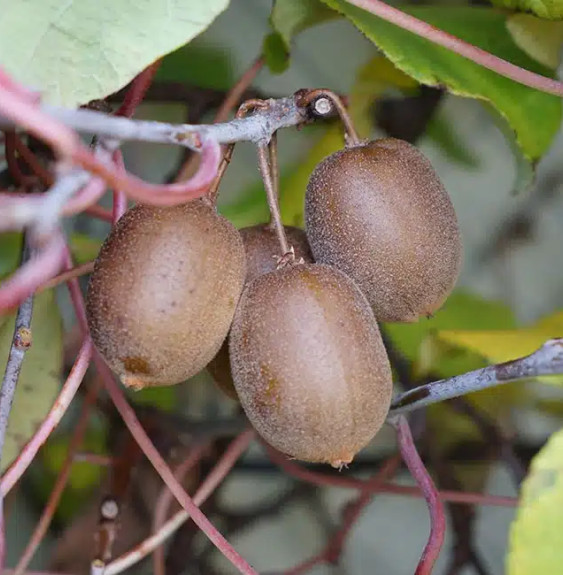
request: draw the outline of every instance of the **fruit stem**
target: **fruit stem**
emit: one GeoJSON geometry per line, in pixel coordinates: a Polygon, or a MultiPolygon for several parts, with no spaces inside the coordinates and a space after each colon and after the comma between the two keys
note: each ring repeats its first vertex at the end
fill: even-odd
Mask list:
{"type": "Polygon", "coordinates": [[[344,126],[346,134],[345,133],[346,144],[350,146],[357,145],[361,142],[349,113],[339,96],[330,90],[324,89],[317,89],[307,92],[300,100],[300,104],[305,105],[313,104],[316,115],[328,115],[332,110],[325,110],[315,106],[315,103],[322,98],[328,99],[337,112],[344,126]]]}
{"type": "Polygon", "coordinates": [[[223,177],[231,161],[234,150],[235,144],[231,144],[226,147],[222,160],[219,165],[216,176],[204,197],[211,205],[215,207],[217,202],[218,190],[223,177]]]}
{"type": "MultiPolygon", "coordinates": [[[[279,202],[279,169],[277,151],[277,131],[272,136],[272,137],[268,145],[268,149],[269,155],[268,159],[271,173],[272,184],[274,191],[275,196],[279,202]]],[[[275,230],[275,225],[273,221],[271,213],[268,225],[270,228],[275,230]]]]}
{"type": "Polygon", "coordinates": [[[277,187],[273,183],[271,167],[268,158],[272,148],[267,145],[258,144],[257,149],[258,159],[260,171],[262,176],[266,193],[271,216],[271,222],[276,232],[282,252],[282,256],[288,254],[290,250],[285,231],[281,218],[277,195],[277,187]]]}

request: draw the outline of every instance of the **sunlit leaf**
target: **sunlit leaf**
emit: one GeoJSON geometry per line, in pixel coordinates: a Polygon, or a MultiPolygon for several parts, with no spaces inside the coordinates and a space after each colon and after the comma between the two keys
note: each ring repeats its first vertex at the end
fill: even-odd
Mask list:
{"type": "Polygon", "coordinates": [[[285,45],[287,51],[289,52],[292,40],[295,35],[309,27],[322,22],[341,17],[338,13],[324,5],[320,0],[276,0],[271,14],[270,21],[273,28],[280,36],[285,45]]]}
{"type": "Polygon", "coordinates": [[[164,58],[156,74],[155,81],[180,82],[205,88],[220,90],[227,90],[232,87],[234,80],[232,65],[228,51],[220,48],[200,38],[195,38],[193,41],[169,54],[164,58]]]}
{"type": "Polygon", "coordinates": [[[289,52],[279,33],[274,32],[265,37],[262,50],[265,62],[271,72],[275,74],[283,73],[289,66],[289,52]]]}
{"type": "MultiPolygon", "coordinates": [[[[31,326],[32,336],[32,344],[25,355],[11,412],[1,464],[1,470],[5,469],[17,455],[33,434],[51,407],[60,387],[60,379],[63,361],[62,321],[54,296],[53,289],[36,295],[31,326]]],[[[15,314],[0,327],[0,356],[7,359],[13,336],[15,314]]]]}
{"type": "Polygon", "coordinates": [[[542,18],[551,19],[563,19],[563,0],[492,0],[493,4],[506,8],[523,11],[530,11],[542,18]]]}
{"type": "MultiPolygon", "coordinates": [[[[79,513],[90,496],[100,485],[100,481],[106,472],[103,467],[84,461],[75,461],[71,468],[69,479],[56,511],[56,519],[65,522],[69,521],[79,513]]],[[[49,439],[40,452],[41,465],[32,469],[30,479],[34,490],[34,494],[46,501],[62,468],[67,455],[71,438],[71,434],[63,434],[49,439]]],[[[107,426],[98,420],[91,418],[84,438],[79,451],[91,454],[104,455],[109,455],[107,448],[107,426]]]]}
{"type": "Polygon", "coordinates": [[[229,0],[146,0],[140,3],[129,0],[104,0],[61,3],[57,0],[0,0],[0,60],[8,72],[21,82],[40,90],[48,102],[72,107],[111,94],[126,85],[137,74],[157,59],[185,44],[208,27],[215,18],[228,6],[229,0]]]}
{"type": "MultiPolygon", "coordinates": [[[[561,101],[559,97],[541,92],[505,78],[429,41],[385,21],[342,0],[322,0],[330,6],[342,12],[402,70],[423,84],[445,86],[454,94],[486,100],[505,118],[516,133],[518,143],[526,157],[533,160],[542,156],[550,146],[561,124],[561,101]]],[[[462,6],[409,6],[406,11],[432,25],[528,70],[553,78],[553,70],[539,63],[516,44],[506,26],[509,14],[491,8],[462,6]]]]}
{"type": "Polygon", "coordinates": [[[553,69],[557,68],[561,59],[561,49],[563,42],[563,21],[552,21],[541,19],[529,14],[519,14],[511,15],[507,21],[507,27],[517,45],[540,63],[548,67],[553,69]]]}
{"type": "Polygon", "coordinates": [[[21,258],[22,243],[23,235],[18,232],[10,232],[0,234],[0,279],[12,273],[19,265],[21,258]]]}
{"type": "MultiPolygon", "coordinates": [[[[490,301],[461,291],[455,291],[447,300],[442,308],[430,319],[420,319],[417,323],[407,324],[385,324],[384,328],[401,353],[413,361],[420,361],[421,355],[429,355],[444,356],[438,349],[432,349],[431,346],[439,345],[432,336],[442,333],[446,330],[461,329],[487,330],[500,329],[511,329],[516,327],[515,320],[510,308],[501,302],[490,301]]],[[[437,372],[443,375],[453,375],[462,371],[451,373],[452,369],[447,369],[447,364],[435,365],[437,372]]],[[[448,346],[443,350],[451,353],[450,361],[455,363],[456,357],[461,358],[464,354],[459,350],[452,350],[448,346]]],[[[426,361],[429,370],[434,362],[426,361]]]]}
{"type": "Polygon", "coordinates": [[[510,530],[509,551],[507,558],[507,575],[559,574],[563,572],[563,547],[561,543],[561,534],[563,530],[563,469],[563,429],[552,435],[547,443],[532,461],[529,473],[522,485],[520,497],[520,505],[510,530]]]}

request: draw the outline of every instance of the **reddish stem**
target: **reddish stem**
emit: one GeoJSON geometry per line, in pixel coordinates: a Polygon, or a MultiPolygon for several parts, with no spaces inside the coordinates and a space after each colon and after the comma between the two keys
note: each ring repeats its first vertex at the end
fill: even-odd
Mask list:
{"type": "Polygon", "coordinates": [[[134,411],[129,404],[120,387],[114,379],[112,374],[104,363],[98,360],[96,364],[98,370],[103,379],[105,388],[127,427],[143,452],[157,472],[181,505],[190,515],[192,519],[218,549],[236,568],[241,573],[248,575],[257,575],[257,573],[239,553],[232,547],[187,494],[142,427],[134,411]]]}
{"type": "MultiPolygon", "coordinates": [[[[112,223],[115,225],[117,222],[127,210],[127,197],[124,192],[116,189],[113,193],[112,223]]],[[[121,150],[116,150],[113,155],[113,160],[118,170],[123,174],[125,174],[125,167],[121,150]]]]}
{"type": "MultiPolygon", "coordinates": [[[[248,429],[235,438],[215,466],[195,493],[193,500],[196,505],[201,506],[224,479],[255,436],[254,430],[248,429]]],[[[106,566],[105,575],[116,575],[141,560],[153,551],[177,530],[189,517],[185,510],[181,510],[163,525],[159,531],[143,541],[133,549],[106,566]]]]}
{"type": "Polygon", "coordinates": [[[73,151],[72,159],[86,170],[103,178],[105,182],[115,189],[120,189],[132,198],[140,202],[163,206],[177,205],[202,196],[214,180],[221,157],[221,148],[215,140],[208,139],[202,142],[200,164],[197,172],[191,179],[185,182],[172,184],[151,184],[129,174],[122,174],[115,167],[103,162],[83,146],[76,146],[73,151]]]}
{"type": "Polygon", "coordinates": [[[134,78],[129,89],[126,94],[123,102],[116,112],[118,116],[132,117],[137,107],[143,100],[147,92],[161,63],[161,60],[157,60],[134,78]]]}
{"type": "Polygon", "coordinates": [[[284,575],[300,575],[307,572],[313,567],[318,564],[327,563],[338,563],[344,547],[347,537],[362,513],[373,497],[375,490],[395,473],[400,464],[400,456],[393,456],[385,462],[375,476],[366,482],[360,494],[356,500],[346,505],[343,511],[343,521],[341,525],[322,552],[306,561],[284,572],[284,575]]]}
{"type": "Polygon", "coordinates": [[[414,575],[430,575],[441,550],[445,535],[446,523],[443,505],[438,492],[416,449],[407,419],[401,415],[391,421],[396,430],[399,446],[403,459],[424,495],[429,509],[431,521],[431,529],[429,538],[423,552],[414,575]]]}
{"type": "Polygon", "coordinates": [[[89,365],[92,354],[92,344],[88,337],[84,342],[68,377],[50,411],[33,436],[24,447],[16,459],[2,477],[0,483],[0,491],[4,497],[8,493],[23,474],[34,459],[39,449],[48,438],[60,421],[65,413],[81,383],[89,365]]]}
{"type": "Polygon", "coordinates": [[[392,7],[381,0],[345,0],[350,4],[354,5],[383,19],[447,49],[503,76],[530,87],[559,96],[563,96],[563,83],[522,68],[462,40],[396,8],[392,7]]]}
{"type": "MultiPolygon", "coordinates": [[[[304,481],[320,486],[325,486],[363,490],[366,486],[366,481],[356,478],[329,474],[309,470],[287,459],[287,457],[269,446],[266,447],[271,460],[288,474],[304,481]]],[[[505,496],[497,496],[478,493],[451,491],[444,490],[439,492],[442,501],[449,502],[498,506],[505,507],[518,507],[518,498],[505,496]]],[[[385,483],[372,491],[412,497],[423,497],[418,487],[411,487],[389,483],[385,483]]]]}
{"type": "Polygon", "coordinates": [[[74,456],[81,444],[87,429],[88,422],[91,409],[96,400],[99,388],[99,384],[94,384],[89,390],[82,407],[78,422],[72,435],[65,460],[62,466],[41,517],[14,571],[14,575],[22,575],[26,570],[49,527],[69,478],[74,460],[74,456]]]}
{"type": "Polygon", "coordinates": [[[94,204],[85,209],[84,212],[91,216],[102,220],[111,223],[113,220],[113,212],[102,207],[98,205],[94,204]]]}
{"type": "Polygon", "coordinates": [[[92,272],[94,268],[94,261],[90,261],[73,268],[58,275],[42,285],[38,287],[35,293],[41,292],[45,290],[50,289],[62,283],[68,282],[70,280],[92,272]]]}
{"type": "Polygon", "coordinates": [[[20,137],[16,135],[15,140],[15,147],[18,153],[45,186],[49,187],[53,184],[54,178],[47,168],[45,168],[37,157],[21,139],[20,137]]]}
{"type": "Polygon", "coordinates": [[[60,157],[71,157],[73,152],[81,144],[78,135],[72,130],[39,109],[36,104],[24,99],[15,92],[7,90],[0,85],[0,112],[17,125],[41,139],[50,145],[60,157]]]}
{"type": "Polygon", "coordinates": [[[19,186],[26,187],[34,182],[34,178],[24,174],[21,169],[16,153],[16,134],[14,130],[8,130],[4,132],[5,156],[8,169],[11,176],[15,183],[19,186]]]}
{"type": "MultiPolygon", "coordinates": [[[[179,482],[183,482],[186,475],[193,467],[199,463],[209,446],[209,443],[201,443],[193,447],[190,451],[186,459],[175,469],[174,473],[179,482]]],[[[166,520],[173,498],[172,494],[165,485],[156,503],[153,520],[152,531],[154,533],[158,532],[166,520]]],[[[153,571],[154,575],[165,575],[166,571],[165,566],[165,555],[163,546],[159,546],[154,552],[153,557],[153,571]]]]}

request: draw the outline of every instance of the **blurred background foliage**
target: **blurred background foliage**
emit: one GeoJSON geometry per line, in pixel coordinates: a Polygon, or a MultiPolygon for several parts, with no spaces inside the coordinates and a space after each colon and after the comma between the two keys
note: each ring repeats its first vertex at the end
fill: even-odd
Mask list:
{"type": "MultiPolygon", "coordinates": [[[[158,2],[147,2],[137,16],[127,2],[76,3],[61,17],[50,3],[0,1],[0,61],[19,79],[40,88],[51,102],[72,106],[105,97],[115,108],[124,92],[115,93],[155,58],[164,59],[137,117],[172,122],[210,122],[229,88],[259,54],[267,63],[248,92],[248,97],[284,97],[303,87],[327,87],[344,95],[361,137],[395,136],[414,142],[428,155],[449,190],[459,218],[465,245],[464,267],[458,288],[435,317],[412,325],[398,324],[382,326],[402,369],[396,369],[397,390],[529,354],[550,338],[563,336],[563,227],[561,99],[513,82],[339,0],[231,0],[180,1],[173,3],[178,13],[163,15],[158,2]],[[29,43],[42,29],[45,33],[31,54],[29,43]],[[98,39],[104,25],[104,43],[98,39]]],[[[511,527],[512,511],[486,512],[465,520],[491,573],[507,571],[510,575],[563,572],[561,500],[563,496],[561,431],[541,449],[548,437],[560,427],[563,411],[560,376],[499,387],[467,397],[469,408],[514,440],[525,463],[533,462],[522,489],[522,504],[511,527]]],[[[498,0],[496,9],[486,2],[416,2],[403,7],[407,12],[520,66],[550,77],[558,76],[563,35],[562,1],[498,0]]],[[[77,333],[64,289],[47,290],[35,299],[34,341],[23,368],[2,465],[4,470],[48,410],[77,349],[77,333]]],[[[344,558],[346,573],[368,573],[374,564],[385,573],[408,573],[427,530],[424,508],[414,503],[392,504],[379,496],[355,529],[344,558]],[[400,554],[393,533],[401,533],[400,554]]],[[[515,491],[496,459],[486,455],[489,441],[481,421],[445,403],[426,410],[430,463],[475,448],[477,455],[457,458],[449,479],[458,489],[515,491]]],[[[303,194],[311,171],[322,158],[343,146],[342,127],[334,120],[279,134],[281,171],[280,202],[284,223],[303,226],[303,194]]],[[[281,527],[253,530],[235,536],[235,543],[259,569],[287,568],[312,552],[322,529],[297,504],[297,512],[282,514],[281,527]],[[296,527],[300,521],[311,527],[306,535],[296,527]]],[[[13,502],[8,564],[15,562],[62,466],[77,408],[48,442],[13,502]]],[[[268,220],[268,211],[252,145],[239,144],[220,191],[220,211],[240,228],[268,220]]],[[[235,404],[220,396],[205,373],[179,386],[131,394],[132,402],[149,413],[177,414],[203,421],[235,413],[235,404]]],[[[60,554],[61,535],[85,519],[105,477],[104,468],[76,462],[57,514],[55,529],[32,565],[43,569],[53,548],[60,554]]],[[[127,168],[150,181],[169,181],[188,158],[185,150],[132,142],[124,147],[127,168]]],[[[93,260],[110,226],[83,215],[65,223],[76,263],[93,260]]],[[[112,458],[120,448],[118,426],[104,404],[91,421],[81,451],[112,458]]],[[[224,494],[225,501],[250,501],[257,488],[272,496],[281,490],[270,474],[257,472],[264,461],[259,452],[250,455],[252,474],[235,474],[224,494]]],[[[0,277],[5,277],[17,267],[21,251],[20,234],[1,234],[0,239],[0,277]]],[[[365,454],[375,461],[393,447],[391,435],[383,431],[365,454]]],[[[0,352],[7,356],[14,318],[0,316],[0,352]]],[[[342,495],[329,489],[321,497],[329,525],[342,495]]],[[[453,512],[451,547],[457,550],[464,535],[453,512]]],[[[455,573],[445,556],[436,573],[455,573]]],[[[436,469],[438,483],[447,488],[448,479],[436,469]]],[[[230,571],[216,558],[217,568],[230,571]]]]}

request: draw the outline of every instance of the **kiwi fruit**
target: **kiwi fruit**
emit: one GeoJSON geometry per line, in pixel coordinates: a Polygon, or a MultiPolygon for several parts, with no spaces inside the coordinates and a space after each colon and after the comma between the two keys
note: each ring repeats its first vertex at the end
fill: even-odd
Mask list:
{"type": "Polygon", "coordinates": [[[306,190],[305,211],[306,231],[315,261],[333,265],[354,279],[366,296],[378,321],[399,322],[413,322],[438,310],[454,287],[460,270],[462,251],[461,239],[455,212],[448,195],[429,161],[417,148],[402,140],[386,138],[347,147],[325,158],[312,173],[306,190]]]}
{"type": "Polygon", "coordinates": [[[245,287],[234,317],[229,342],[232,374],[237,394],[248,419],[266,441],[286,455],[308,462],[325,462],[337,467],[350,463],[357,452],[369,442],[384,423],[391,401],[392,383],[390,366],[375,317],[365,297],[355,283],[343,273],[331,266],[316,264],[293,264],[260,276],[245,287]]]}
{"type": "Polygon", "coordinates": [[[87,297],[87,318],[94,343],[108,364],[120,377],[124,384],[138,389],[143,387],[174,384],[185,380],[202,370],[216,354],[227,334],[243,287],[246,270],[244,247],[239,232],[203,198],[176,207],[160,208],[138,205],[127,211],[114,228],[101,248],[90,280],[87,297]]]}
{"type": "MultiPolygon", "coordinates": [[[[239,229],[244,245],[247,264],[246,283],[253,281],[258,276],[276,269],[276,256],[281,256],[279,241],[273,227],[269,224],[261,224],[239,229]]],[[[219,388],[232,399],[238,400],[231,373],[228,346],[228,342],[226,338],[218,353],[208,366],[208,369],[219,388]]],[[[290,226],[284,227],[289,245],[293,247],[296,260],[302,259],[306,262],[313,262],[312,256],[305,232],[298,228],[290,226]]]]}

